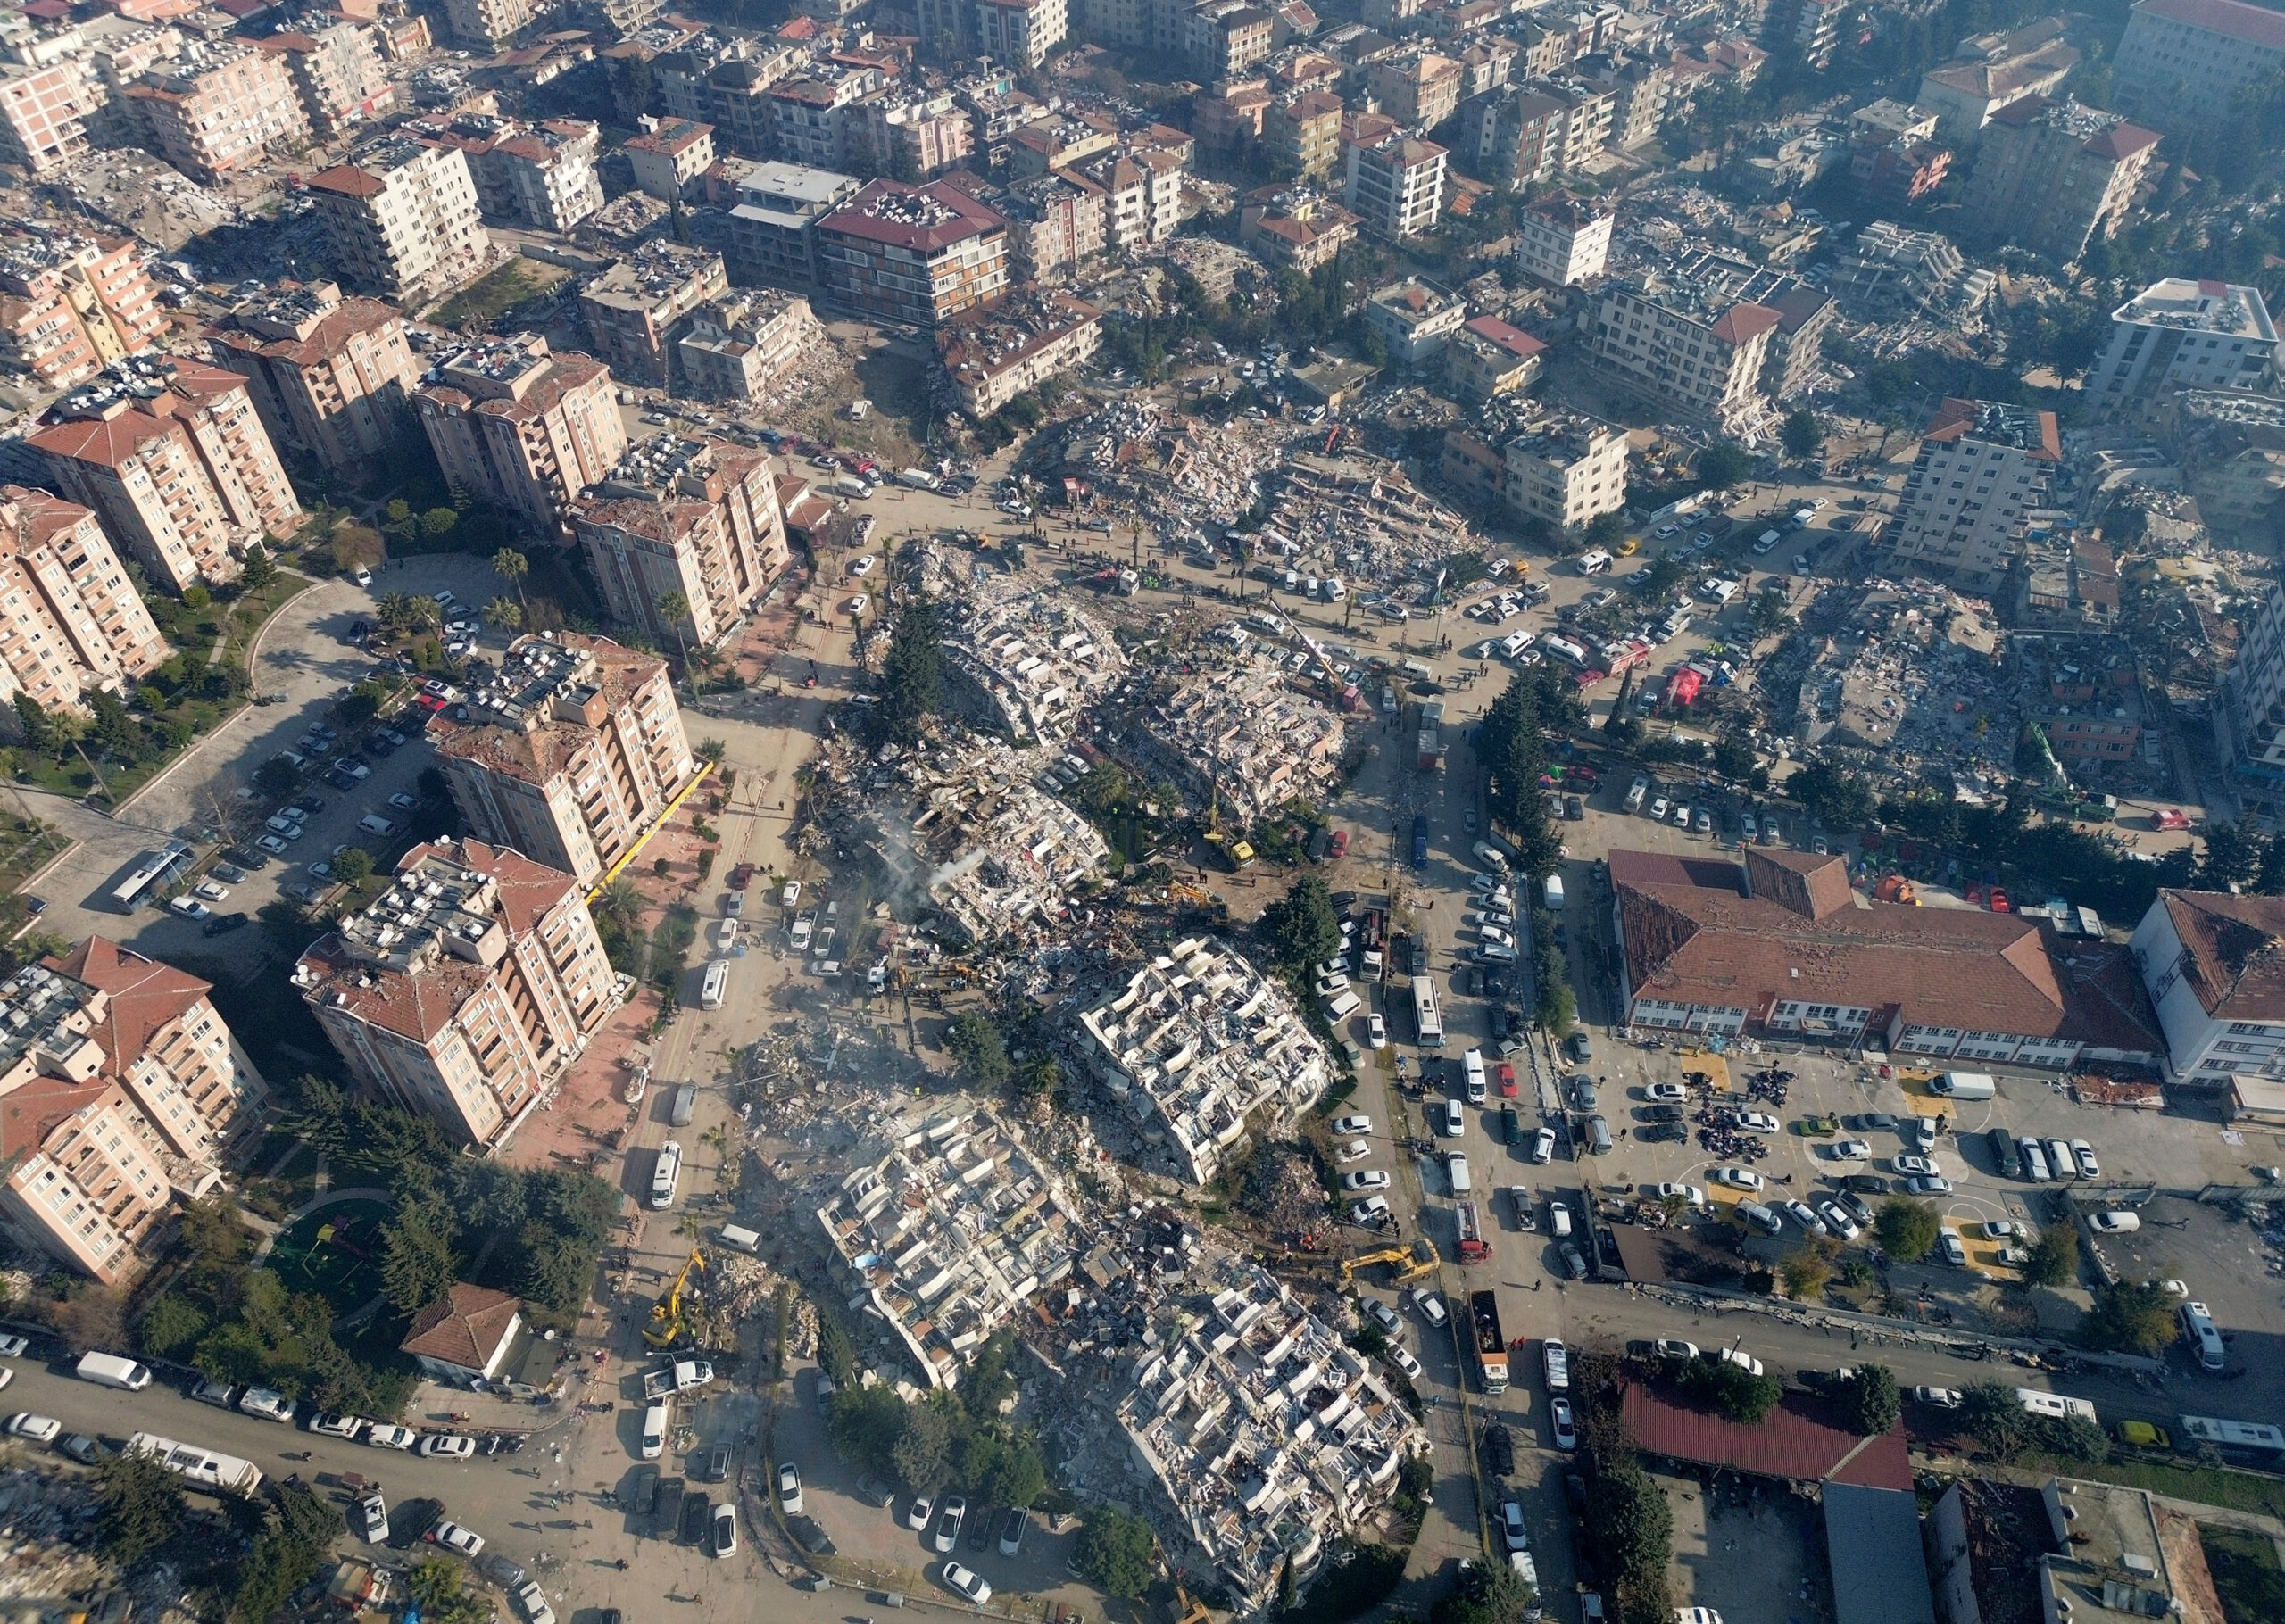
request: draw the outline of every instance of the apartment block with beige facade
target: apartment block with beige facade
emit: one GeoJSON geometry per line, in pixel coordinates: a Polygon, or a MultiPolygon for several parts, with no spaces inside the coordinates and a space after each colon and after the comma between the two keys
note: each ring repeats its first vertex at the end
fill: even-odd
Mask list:
{"type": "Polygon", "coordinates": [[[452,37],[461,44],[494,50],[558,9],[554,0],[444,0],[443,7],[452,37]]]}
{"type": "Polygon", "coordinates": [[[206,982],[97,937],[64,954],[25,967],[0,983],[0,1230],[102,1284],[118,1284],[137,1272],[139,1245],[160,1228],[178,1201],[206,1193],[259,1131],[269,1088],[215,1011],[206,982]]]}
{"type": "Polygon", "coordinates": [[[245,302],[232,313],[229,327],[209,333],[209,351],[218,366],[243,376],[275,444],[331,468],[351,467],[384,454],[412,419],[412,397],[421,373],[407,343],[402,314],[378,300],[344,296],[332,282],[305,286],[287,280],[245,302]]]}
{"type": "Polygon", "coordinates": [[[414,847],[402,858],[388,890],[363,913],[345,919],[297,961],[293,981],[361,1090],[431,1120],[467,1145],[495,1148],[534,1107],[614,1008],[613,976],[577,878],[516,851],[475,840],[440,840],[414,847]]]}
{"type": "Polygon", "coordinates": [[[459,150],[429,145],[402,135],[391,135],[361,149],[347,162],[313,176],[309,187],[327,231],[336,269],[357,291],[408,301],[448,289],[478,274],[492,257],[491,241],[481,222],[479,201],[465,155],[459,150]]]}
{"type": "Polygon", "coordinates": [[[387,79],[371,29],[364,22],[345,20],[312,30],[290,30],[270,35],[255,42],[258,49],[278,59],[287,67],[312,128],[323,139],[336,139],[349,129],[390,111],[395,104],[395,90],[387,79]]]}
{"type": "Polygon", "coordinates": [[[54,172],[78,160],[90,150],[89,126],[109,97],[91,66],[71,57],[35,65],[14,62],[0,65],[0,161],[20,164],[35,176],[54,172]]]}
{"type": "Polygon", "coordinates": [[[1359,114],[1345,121],[1342,137],[1346,164],[1344,202],[1367,232],[1393,241],[1406,240],[1433,231],[1442,209],[1448,150],[1435,143],[1407,136],[1394,121],[1379,114],[1359,114]]]}
{"type": "Polygon", "coordinates": [[[975,0],[972,17],[976,49],[996,62],[1014,62],[1028,68],[1038,68],[1068,33],[1067,0],[975,0]]]}
{"type": "Polygon", "coordinates": [[[1629,443],[1624,430],[1615,425],[1583,416],[1557,416],[1540,420],[1525,434],[1508,443],[1504,453],[1504,496],[1508,506],[1524,520],[1539,522],[1558,536],[1577,531],[1601,513],[1620,511],[1625,506],[1625,467],[1629,443]]]}
{"type": "Polygon", "coordinates": [[[727,297],[730,291],[723,257],[718,251],[652,239],[583,286],[579,307],[597,353],[622,378],[661,386],[681,381],[673,372],[676,340],[699,306],[727,297]]]}
{"type": "Polygon", "coordinates": [[[584,487],[603,479],[626,450],[627,436],[609,367],[575,352],[553,355],[542,336],[487,339],[430,353],[431,372],[414,397],[417,413],[447,478],[488,497],[543,535],[561,534],[568,509],[584,487]]]}
{"type": "Polygon", "coordinates": [[[674,347],[686,394],[701,400],[744,401],[764,394],[807,345],[823,342],[823,331],[806,299],[773,289],[742,289],[697,308],[674,347]]]}
{"type": "Polygon", "coordinates": [[[1589,344],[1594,366],[1602,375],[1645,400],[1730,433],[1750,432],[1767,417],[1770,406],[1759,385],[1772,336],[1782,322],[1781,312],[1757,303],[1733,302],[1714,286],[1654,279],[1637,284],[1615,283],[1603,291],[1589,344]]]}
{"type": "Polygon", "coordinates": [[[483,215],[498,223],[565,233],[604,207],[604,198],[595,167],[600,147],[600,128],[588,120],[556,118],[530,124],[487,113],[466,112],[448,117],[431,116],[408,120],[401,131],[429,145],[459,151],[465,156],[483,215]]]}
{"type": "Polygon", "coordinates": [[[662,434],[631,448],[623,462],[572,510],[572,525],[611,616],[659,642],[694,648],[710,648],[754,609],[792,562],[769,453],[712,439],[689,440],[662,434]],[[661,606],[677,594],[689,606],[678,618],[669,618],[661,606]]]}
{"type": "Polygon", "coordinates": [[[1274,158],[1290,166],[1293,174],[1305,178],[1328,176],[1342,162],[1341,136],[1343,104],[1339,95],[1323,89],[1292,94],[1275,102],[1264,113],[1261,139],[1274,158]]]}
{"type": "Polygon", "coordinates": [[[87,692],[98,688],[121,694],[172,654],[92,510],[38,490],[0,485],[0,700],[10,700],[21,691],[50,711],[85,712],[87,692]]]}
{"type": "Polygon", "coordinates": [[[1063,294],[1026,287],[997,305],[972,310],[942,326],[937,336],[942,362],[969,417],[981,420],[1049,378],[1078,367],[1101,346],[1101,311],[1063,294]]]}
{"type": "Polygon", "coordinates": [[[153,349],[170,327],[134,238],[85,238],[50,230],[33,230],[0,244],[0,365],[25,373],[48,387],[71,387],[119,360],[153,349]]]}
{"type": "Polygon", "coordinates": [[[132,107],[152,147],[183,172],[207,182],[251,167],[271,151],[304,147],[313,137],[292,74],[280,58],[236,40],[187,48],[179,61],[126,91],[121,100],[132,107]]]}
{"type": "Polygon", "coordinates": [[[666,662],[602,638],[545,633],[519,638],[503,656],[493,681],[470,694],[468,721],[442,727],[436,742],[456,807],[478,838],[514,848],[592,884],[648,835],[697,771],[673,696],[666,662]]]}
{"type": "Polygon", "coordinates": [[[295,533],[304,516],[241,375],[164,355],[122,364],[52,407],[46,427],[28,436],[67,497],[96,510],[110,535],[123,541],[154,583],[179,593],[191,585],[234,580],[247,546],[295,533]]]}

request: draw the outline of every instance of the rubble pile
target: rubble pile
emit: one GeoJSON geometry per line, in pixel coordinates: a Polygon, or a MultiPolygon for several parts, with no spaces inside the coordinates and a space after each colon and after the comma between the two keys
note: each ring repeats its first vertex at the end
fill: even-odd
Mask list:
{"type": "Polygon", "coordinates": [[[0,1603],[54,1603],[62,1598],[92,1598],[124,1586],[132,1602],[132,1614],[169,1624],[189,1618],[177,1604],[183,1595],[179,1575],[170,1566],[148,1562],[139,1571],[123,1572],[96,1554],[95,1531],[97,1513],[90,1476],[18,1467],[0,1475],[0,1603]]]}
{"type": "Polygon", "coordinates": [[[1411,485],[1400,464],[1301,454],[1292,457],[1284,466],[1262,536],[1273,546],[1290,540],[1303,559],[1317,558],[1355,580],[1391,585],[1408,580],[1432,578],[1435,566],[1474,543],[1467,519],[1411,485]]]}
{"type": "Polygon", "coordinates": [[[1115,641],[1084,612],[1003,579],[997,591],[987,589],[965,597],[942,643],[948,700],[983,727],[1020,742],[1055,746],[1068,739],[1083,710],[1126,674],[1126,661],[1115,641]]]}
{"type": "Polygon", "coordinates": [[[1237,1204],[1243,1212],[1281,1235],[1309,1231],[1324,1224],[1329,1208],[1312,1162],[1302,1153],[1284,1146],[1268,1146],[1258,1152],[1247,1164],[1237,1204]]]}
{"type": "Polygon", "coordinates": [[[1193,805],[1217,803],[1223,815],[1249,824],[1295,800],[1321,800],[1331,790],[1347,746],[1347,723],[1342,716],[1292,684],[1309,675],[1290,671],[1281,648],[1259,646],[1238,627],[1232,654],[1192,659],[1187,675],[1159,677],[1131,705],[1122,743],[1150,775],[1167,777],[1182,789],[1193,805]]]}
{"type": "MultiPolygon", "coordinates": [[[[700,1316],[702,1346],[722,1347],[739,1346],[739,1329],[756,1319],[765,1322],[761,1333],[765,1340],[775,1338],[777,1299],[781,1288],[792,1283],[761,1260],[723,1251],[710,1255],[700,1316]]],[[[818,1332],[817,1308],[795,1290],[786,1343],[789,1356],[806,1359],[814,1356],[818,1332]]]]}

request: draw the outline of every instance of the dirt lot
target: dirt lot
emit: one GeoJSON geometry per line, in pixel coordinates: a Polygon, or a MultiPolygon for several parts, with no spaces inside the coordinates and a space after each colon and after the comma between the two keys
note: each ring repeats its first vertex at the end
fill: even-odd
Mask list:
{"type": "Polygon", "coordinates": [[[1832,1617],[1832,1595],[1818,1550],[1822,1541],[1816,1505],[1799,1497],[1723,1479],[1710,1501],[1696,1479],[1653,1475],[1666,1491],[1674,1520],[1672,1581],[1675,1603],[1709,1607],[1728,1619],[1812,1623],[1832,1617]]]}

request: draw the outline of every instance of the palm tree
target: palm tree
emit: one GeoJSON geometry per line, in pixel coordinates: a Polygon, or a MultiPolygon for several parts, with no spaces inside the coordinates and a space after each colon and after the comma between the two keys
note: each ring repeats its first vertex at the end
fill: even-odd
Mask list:
{"type": "Polygon", "coordinates": [[[513,584],[519,593],[519,601],[528,612],[528,606],[523,582],[530,568],[528,557],[513,548],[503,548],[495,551],[492,561],[495,573],[513,584]]]}
{"type": "Polygon", "coordinates": [[[495,627],[514,631],[520,630],[524,623],[524,611],[516,602],[502,598],[496,598],[488,604],[484,612],[485,619],[495,627]]]}
{"type": "Polygon", "coordinates": [[[687,596],[678,589],[664,593],[657,601],[657,610],[672,626],[686,669],[686,680],[688,680],[688,655],[684,626],[691,613],[691,606],[687,596]]]}

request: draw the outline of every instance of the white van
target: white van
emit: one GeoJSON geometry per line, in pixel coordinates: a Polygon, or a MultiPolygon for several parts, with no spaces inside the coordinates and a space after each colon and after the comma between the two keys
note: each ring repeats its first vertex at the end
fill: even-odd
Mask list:
{"type": "Polygon", "coordinates": [[[718,1239],[721,1245],[750,1255],[758,1255],[760,1237],[757,1231],[737,1224],[725,1224],[719,1231],[718,1239]]]}
{"type": "Polygon", "coordinates": [[[728,965],[727,961],[718,960],[708,965],[702,989],[702,1008],[711,1009],[722,1007],[726,998],[728,965]]]}
{"type": "Polygon", "coordinates": [[[1996,1081],[1991,1074],[1963,1072],[1946,1072],[1937,1076],[1931,1084],[1932,1090],[1940,1096],[1962,1100],[1990,1100],[1996,1097],[1996,1081]]]}
{"type": "Polygon", "coordinates": [[[1613,562],[1613,556],[1603,549],[1594,549],[1581,556],[1578,561],[1579,573],[1583,576],[1596,576],[1609,571],[1613,562]]]}
{"type": "Polygon", "coordinates": [[[722,954],[729,954],[736,944],[739,932],[739,920],[735,917],[726,917],[719,921],[716,927],[716,949],[722,954]]]}
{"type": "Polygon", "coordinates": [[[398,827],[393,821],[375,814],[368,814],[361,817],[358,824],[359,830],[384,838],[394,834],[398,827]]]}
{"type": "Polygon", "coordinates": [[[75,1374],[81,1380],[129,1391],[140,1391],[148,1387],[153,1380],[153,1372],[144,1364],[119,1355],[97,1352],[91,1352],[82,1356],[75,1368],[75,1374]]]}
{"type": "Polygon", "coordinates": [[[2226,1360],[2224,1344],[2207,1306],[2203,1303],[2190,1301],[2181,1304],[2178,1312],[2184,1338],[2190,1346],[2201,1366],[2211,1372],[2224,1369],[2226,1360]]]}
{"type": "Polygon", "coordinates": [[[236,1406],[241,1413],[283,1423],[290,1423],[294,1416],[294,1404],[274,1390],[250,1387],[240,1395],[236,1406]]]}
{"type": "Polygon", "coordinates": [[[1456,1196],[1469,1194],[1472,1189],[1472,1179],[1466,1153],[1455,1150],[1446,1156],[1446,1167],[1450,1190],[1456,1196]]]}
{"type": "Polygon", "coordinates": [[[1345,989],[1327,1002],[1325,1014],[1328,1021],[1337,1023],[1351,1016],[1362,1007],[1361,1001],[1354,990],[1345,989]]]}
{"type": "Polygon", "coordinates": [[[659,1459],[663,1455],[669,1423],[669,1405],[662,1402],[650,1405],[645,1412],[640,1449],[641,1459],[648,1460],[659,1459]]]}
{"type": "Polygon", "coordinates": [[[658,1155],[649,1203],[654,1210],[669,1207],[675,1199],[682,1160],[682,1149],[678,1142],[669,1139],[663,1144],[658,1155]]]}
{"type": "Polygon", "coordinates": [[[1433,669],[1425,662],[1408,659],[1401,663],[1401,670],[1408,676],[1418,680],[1432,680],[1434,675],[1433,669]]]}

